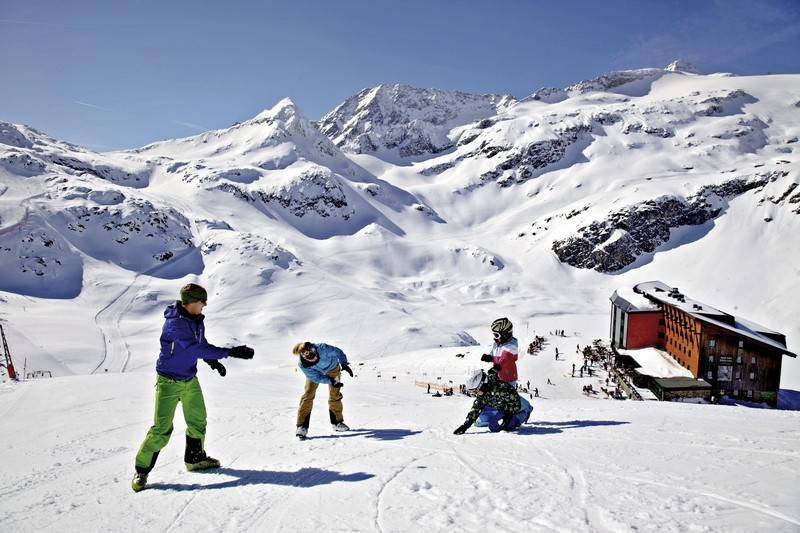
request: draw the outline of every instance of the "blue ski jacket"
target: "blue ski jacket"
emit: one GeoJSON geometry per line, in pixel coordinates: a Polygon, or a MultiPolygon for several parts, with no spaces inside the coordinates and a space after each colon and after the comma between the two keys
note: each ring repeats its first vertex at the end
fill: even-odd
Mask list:
{"type": "Polygon", "coordinates": [[[190,315],[179,302],[168,306],[164,312],[165,321],[160,339],[160,352],[156,365],[156,371],[159,375],[181,381],[189,380],[197,374],[197,359],[209,359],[218,360],[228,357],[228,349],[215,346],[208,343],[205,337],[204,315],[190,315]]]}
{"type": "Polygon", "coordinates": [[[319,356],[319,361],[313,365],[306,367],[302,366],[302,361],[298,361],[298,366],[303,372],[308,379],[316,383],[325,384],[332,384],[332,379],[326,374],[336,368],[341,364],[348,364],[347,356],[340,348],[330,345],[322,343],[314,343],[319,356]]]}

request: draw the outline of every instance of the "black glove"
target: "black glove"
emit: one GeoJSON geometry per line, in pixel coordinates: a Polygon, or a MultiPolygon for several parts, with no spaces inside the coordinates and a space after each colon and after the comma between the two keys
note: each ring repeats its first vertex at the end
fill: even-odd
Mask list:
{"type": "Polygon", "coordinates": [[[341,369],[346,372],[352,377],[354,376],[353,372],[347,363],[343,363],[345,364],[341,364],[341,369]]]}
{"type": "Polygon", "coordinates": [[[513,419],[514,413],[506,413],[500,422],[500,425],[501,429],[506,430],[513,419]]]}
{"type": "Polygon", "coordinates": [[[460,435],[465,433],[466,431],[470,426],[470,424],[466,423],[458,427],[454,432],[455,435],[460,435]]]}
{"type": "Polygon", "coordinates": [[[228,356],[230,357],[242,359],[252,359],[254,355],[254,350],[244,345],[229,348],[228,352],[228,356]]]}
{"type": "Polygon", "coordinates": [[[481,357],[481,361],[488,362],[492,362],[493,360],[493,356],[490,354],[483,354],[481,357]]]}
{"type": "Polygon", "coordinates": [[[331,386],[338,389],[342,387],[343,387],[343,383],[340,380],[336,378],[332,378],[331,381],[331,386]]]}
{"type": "Polygon", "coordinates": [[[212,368],[210,369],[216,370],[223,378],[226,374],[226,369],[223,364],[216,360],[203,360],[212,368]]]}

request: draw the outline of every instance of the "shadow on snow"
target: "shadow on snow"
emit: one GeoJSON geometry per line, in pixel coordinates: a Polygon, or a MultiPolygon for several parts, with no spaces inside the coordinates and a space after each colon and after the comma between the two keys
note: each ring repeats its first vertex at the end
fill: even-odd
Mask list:
{"type": "MultiPolygon", "coordinates": [[[[234,478],[215,483],[207,484],[156,483],[148,484],[148,489],[155,490],[165,490],[184,491],[208,489],[221,489],[239,486],[252,485],[275,485],[300,487],[304,488],[330,484],[336,482],[360,482],[371,478],[375,475],[362,472],[347,474],[311,467],[303,468],[295,472],[283,472],[264,470],[243,470],[223,467],[194,473],[202,475],[222,475],[234,478]]],[[[314,437],[308,439],[333,439],[355,437],[364,437],[387,441],[400,440],[422,432],[403,429],[356,429],[344,433],[314,437]]]]}
{"type": "Polygon", "coordinates": [[[215,483],[207,484],[155,483],[147,485],[150,490],[169,490],[180,491],[220,489],[250,485],[274,485],[300,487],[305,488],[330,484],[337,482],[360,482],[371,478],[375,475],[361,472],[348,474],[312,467],[306,467],[294,472],[282,472],[278,471],[237,469],[224,467],[203,472],[195,472],[202,475],[221,475],[233,478],[215,483]]]}
{"type": "Polygon", "coordinates": [[[353,429],[349,431],[335,434],[314,436],[312,435],[308,436],[306,440],[328,439],[334,439],[360,437],[372,438],[378,440],[389,441],[400,440],[421,433],[421,431],[413,431],[405,429],[353,429]]]}
{"type": "Polygon", "coordinates": [[[536,435],[560,433],[568,429],[572,429],[599,426],[612,426],[628,424],[629,422],[618,421],[590,420],[573,420],[571,421],[550,422],[542,421],[537,421],[532,423],[528,423],[515,430],[514,433],[525,435],[536,435]]]}

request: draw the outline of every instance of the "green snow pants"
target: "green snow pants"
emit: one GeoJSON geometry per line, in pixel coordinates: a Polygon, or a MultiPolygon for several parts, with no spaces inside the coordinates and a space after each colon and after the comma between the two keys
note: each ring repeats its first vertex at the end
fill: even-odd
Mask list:
{"type": "Polygon", "coordinates": [[[178,402],[182,404],[183,415],[186,426],[186,436],[200,440],[201,449],[204,449],[204,440],[206,431],[207,415],[203,394],[197,376],[184,382],[158,375],[156,385],[156,395],[154,421],[138,451],[135,462],[136,470],[147,474],[153,468],[159,453],[168,443],[173,429],[173,421],[178,402]]]}
{"type": "MultiPolygon", "coordinates": [[[[299,426],[309,427],[310,417],[317,389],[319,384],[307,378],[306,379],[303,395],[301,397],[296,420],[296,425],[299,426]]],[[[329,385],[329,395],[328,402],[330,423],[335,424],[343,421],[343,407],[342,402],[343,396],[340,389],[329,385]]],[[[335,369],[327,373],[327,376],[334,378],[340,378],[341,374],[341,370],[338,365],[335,369]]]]}

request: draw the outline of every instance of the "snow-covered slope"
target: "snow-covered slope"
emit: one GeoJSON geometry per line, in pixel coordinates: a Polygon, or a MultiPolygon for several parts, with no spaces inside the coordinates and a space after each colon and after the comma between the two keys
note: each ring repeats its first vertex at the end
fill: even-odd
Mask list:
{"type": "Polygon", "coordinates": [[[300,443],[294,436],[294,415],[304,378],[292,367],[260,369],[256,361],[226,361],[228,376],[221,378],[203,364],[199,374],[210,413],[206,448],[223,466],[205,474],[186,472],[183,466],[183,419],[177,415],[173,438],[161,453],[146,490],[134,494],[130,487],[135,453],[153,419],[153,371],[37,380],[0,386],[0,442],[4,447],[3,475],[0,479],[0,519],[6,532],[24,533],[59,530],[91,533],[113,531],[310,531],[399,532],[423,528],[433,531],[587,532],[592,533],[709,531],[790,533],[800,527],[800,509],[796,495],[800,457],[796,447],[800,411],[748,409],[737,406],[607,400],[603,394],[581,395],[582,386],[604,387],[602,370],[592,378],[568,377],[571,364],[583,364],[574,347],[592,340],[569,329],[563,338],[541,330],[545,343],[538,355],[524,355],[519,362],[520,376],[539,391],[529,423],[513,433],[492,434],[475,426],[459,437],[452,434],[467,413],[472,401],[463,395],[433,397],[413,381],[460,382],[469,369],[480,365],[480,349],[441,348],[369,360],[352,357],[356,378],[344,377],[344,406],[351,433],[331,432],[322,389],[312,415],[309,439],[300,443]]]}
{"type": "MultiPolygon", "coordinates": [[[[213,290],[212,308],[223,332],[261,348],[263,364],[277,364],[296,338],[325,338],[373,357],[442,345],[471,345],[485,340],[485,325],[497,316],[509,315],[518,324],[535,324],[549,316],[577,315],[598,339],[608,336],[608,298],[616,288],[658,278],[695,298],[786,334],[791,351],[799,352],[797,244],[800,216],[797,154],[800,131],[800,93],[797,75],[739,77],[726,74],[700,75],[691,66],[675,64],[667,68],[619,72],[516,102],[508,98],[393,86],[364,90],[327,115],[316,128],[288,98],[248,121],[197,136],[152,144],[134,151],[98,154],[48,138],[30,128],[2,123],[0,138],[0,299],[0,319],[26,349],[33,366],[53,367],[59,373],[148,368],[161,309],[184,281],[199,281],[213,290]],[[81,337],[62,342],[46,333],[54,317],[81,337]],[[375,149],[360,149],[363,134],[374,140],[375,149]]],[[[800,384],[797,361],[786,359],[784,384],[800,384]]]]}

